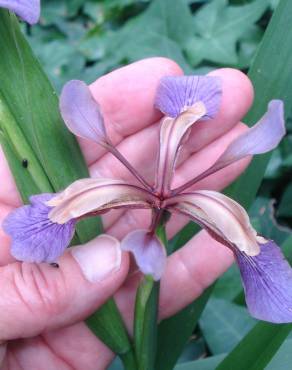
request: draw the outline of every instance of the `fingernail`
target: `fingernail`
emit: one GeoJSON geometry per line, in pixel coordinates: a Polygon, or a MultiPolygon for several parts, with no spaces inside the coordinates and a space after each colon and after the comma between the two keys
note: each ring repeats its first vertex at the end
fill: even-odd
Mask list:
{"type": "Polygon", "coordinates": [[[79,265],[85,277],[88,281],[93,282],[101,281],[105,279],[120,268],[121,262],[121,253],[120,244],[118,240],[108,235],[100,235],[99,237],[82,246],[72,248],[71,253],[79,265]]]}

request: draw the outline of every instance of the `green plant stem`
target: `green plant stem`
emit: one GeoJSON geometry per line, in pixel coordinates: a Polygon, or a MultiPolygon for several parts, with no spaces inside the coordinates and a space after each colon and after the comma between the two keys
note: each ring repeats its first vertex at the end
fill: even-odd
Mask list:
{"type": "Polygon", "coordinates": [[[135,310],[134,333],[134,339],[135,349],[138,366],[138,370],[154,370],[154,361],[156,352],[157,338],[157,307],[159,291],[159,283],[154,281],[151,276],[145,276],[142,281],[137,291],[135,310]]]}
{"type": "MultiPolygon", "coordinates": [[[[135,307],[134,332],[134,341],[138,370],[155,370],[155,361],[157,345],[157,320],[160,283],[154,281],[152,277],[148,275],[146,275],[141,282],[137,291],[135,307]]],[[[167,240],[165,230],[165,226],[162,224],[156,228],[156,234],[166,248],[167,246],[167,240]]]]}

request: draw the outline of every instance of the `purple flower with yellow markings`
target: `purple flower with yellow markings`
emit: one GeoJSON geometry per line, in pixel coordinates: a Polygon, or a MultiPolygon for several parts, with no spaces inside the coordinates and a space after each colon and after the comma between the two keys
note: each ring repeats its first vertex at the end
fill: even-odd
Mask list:
{"type": "Polygon", "coordinates": [[[0,8],[6,8],[11,11],[15,13],[22,19],[32,25],[38,22],[40,15],[40,0],[0,0],[0,8]]]}
{"type": "Polygon", "coordinates": [[[180,149],[194,124],[199,121],[207,121],[215,117],[219,109],[222,95],[220,80],[216,77],[194,76],[181,77],[166,77],[162,79],[158,88],[155,105],[166,116],[161,120],[159,149],[156,176],[152,185],[131,165],[113,145],[107,135],[102,114],[88,87],[82,81],[71,81],[65,85],[60,98],[61,113],[68,128],[78,136],[97,142],[109,151],[124,164],[137,180],[139,185],[116,179],[95,178],[78,180],[55,196],[32,198],[32,206],[25,206],[13,212],[7,219],[4,226],[13,239],[12,254],[21,260],[50,261],[60,256],[71,240],[75,224],[78,220],[119,208],[137,208],[149,209],[152,213],[152,222],[147,230],[136,230],[130,233],[122,240],[121,247],[134,255],[137,264],[143,273],[152,275],[155,280],[159,280],[163,273],[167,258],[165,248],[154,232],[165,212],[181,214],[188,217],[205,229],[211,236],[233,251],[240,270],[245,291],[248,308],[254,317],[273,322],[292,322],[292,270],[276,244],[259,236],[251,224],[247,213],[237,202],[218,192],[209,190],[189,190],[192,186],[202,179],[247,156],[268,152],[277,146],[285,133],[283,113],[283,103],[279,100],[274,100],[269,103],[267,111],[257,124],[247,130],[232,142],[210,168],[186,183],[176,188],[172,186],[176,163],[180,149]]]}

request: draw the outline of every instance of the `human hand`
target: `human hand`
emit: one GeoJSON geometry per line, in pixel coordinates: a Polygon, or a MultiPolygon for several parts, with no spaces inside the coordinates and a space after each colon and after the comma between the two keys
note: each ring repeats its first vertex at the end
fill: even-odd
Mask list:
{"type": "MultiPolygon", "coordinates": [[[[46,264],[15,263],[9,253],[9,239],[1,230],[0,237],[0,279],[1,293],[0,340],[10,340],[5,353],[5,345],[0,346],[0,354],[4,359],[1,369],[22,369],[39,370],[45,363],[46,369],[105,369],[114,356],[90,331],[82,321],[93,312],[109,297],[116,292],[115,297],[130,331],[133,314],[134,298],[139,276],[134,267],[129,268],[129,259],[125,253],[120,260],[116,242],[98,238],[79,249],[69,249],[59,260],[59,268],[54,268],[46,264]],[[72,250],[81,252],[83,257],[76,258],[72,257],[72,250]],[[76,260],[83,261],[81,269],[76,260]]],[[[92,93],[99,102],[106,119],[107,131],[115,145],[147,179],[154,179],[155,157],[158,147],[158,122],[160,115],[153,107],[155,91],[160,78],[165,75],[181,74],[179,67],[171,61],[160,58],[153,58],[132,64],[99,79],[91,85],[92,93]]],[[[251,84],[241,72],[229,69],[222,69],[213,73],[221,76],[223,83],[223,99],[220,111],[215,120],[196,124],[181,155],[175,179],[175,185],[185,182],[209,166],[224,150],[231,140],[245,129],[239,122],[251,105],[253,94],[251,84]]],[[[167,267],[161,282],[160,309],[160,319],[170,316],[199,296],[233,261],[232,253],[208,236],[205,232],[201,232],[176,253],[169,257],[167,267]]],[[[92,176],[132,179],[126,169],[110,154],[89,141],[79,140],[92,176]]],[[[132,229],[148,227],[149,218],[146,211],[113,211],[102,216],[106,232],[120,239],[132,229]]],[[[0,156],[0,177],[5,180],[0,187],[0,223],[14,207],[19,206],[21,202],[3,154],[0,156]]],[[[246,159],[236,163],[196,184],[196,188],[221,190],[238,176],[248,163],[246,159]]],[[[168,225],[168,234],[171,238],[187,221],[181,217],[173,216],[168,225]]]]}

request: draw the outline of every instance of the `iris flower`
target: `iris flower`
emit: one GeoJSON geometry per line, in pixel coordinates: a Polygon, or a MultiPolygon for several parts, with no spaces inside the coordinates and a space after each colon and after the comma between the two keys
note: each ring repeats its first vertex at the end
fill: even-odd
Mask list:
{"type": "Polygon", "coordinates": [[[32,25],[38,22],[40,15],[40,0],[0,0],[0,8],[6,8],[11,11],[15,13],[21,18],[25,21],[32,25]]]}
{"type": "Polygon", "coordinates": [[[81,81],[74,80],[67,83],[63,89],[60,100],[60,110],[67,127],[76,135],[96,142],[105,148],[124,164],[138,181],[132,183],[117,179],[99,178],[89,178],[76,181],[59,194],[44,194],[31,197],[31,205],[27,205],[16,210],[9,215],[4,224],[5,230],[12,238],[12,253],[17,259],[35,262],[53,262],[61,255],[70,242],[73,235],[76,222],[81,219],[103,213],[113,209],[126,208],[149,209],[152,213],[152,221],[149,229],[132,231],[121,242],[122,249],[133,253],[138,266],[143,273],[152,275],[155,280],[161,279],[166,262],[166,252],[164,246],[156,235],[155,230],[165,212],[182,214],[206,229],[209,234],[233,252],[240,270],[246,296],[247,305],[251,314],[258,319],[279,323],[292,321],[292,271],[278,246],[272,241],[259,236],[251,224],[247,213],[237,202],[218,192],[209,190],[189,190],[192,186],[202,179],[247,156],[268,152],[276,147],[285,133],[283,114],[283,103],[279,100],[274,100],[269,103],[267,111],[257,124],[247,130],[233,141],[210,168],[178,188],[173,188],[172,181],[176,162],[181,147],[186,140],[191,128],[199,121],[206,121],[206,128],[210,119],[215,117],[219,109],[222,95],[220,78],[206,76],[182,76],[178,77],[163,77],[158,88],[155,105],[164,115],[161,121],[160,132],[160,143],[155,182],[151,184],[131,165],[113,145],[107,135],[102,114],[98,104],[93,98],[88,87],[81,81]]]}

